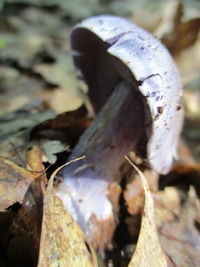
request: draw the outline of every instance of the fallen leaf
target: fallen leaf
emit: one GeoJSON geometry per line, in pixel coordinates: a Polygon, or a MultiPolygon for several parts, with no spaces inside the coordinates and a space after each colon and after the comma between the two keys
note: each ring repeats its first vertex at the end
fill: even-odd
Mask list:
{"type": "MultiPolygon", "coordinates": [[[[179,53],[186,48],[194,44],[198,37],[200,26],[200,17],[198,12],[192,17],[185,19],[188,12],[192,5],[186,5],[186,1],[170,0],[166,2],[166,4],[161,21],[158,26],[154,33],[158,38],[163,40],[162,41],[174,56],[179,53]]],[[[193,12],[195,9],[193,6],[193,12]]]]}
{"type": "Polygon", "coordinates": [[[0,210],[3,211],[10,206],[17,202],[21,203],[28,188],[32,181],[38,177],[44,175],[44,168],[42,164],[42,152],[37,148],[35,147],[28,152],[28,164],[31,169],[32,170],[28,170],[18,165],[14,162],[8,159],[0,157],[0,210]]]}
{"type": "MultiPolygon", "coordinates": [[[[47,181],[42,162],[43,154],[39,148],[33,147],[27,154],[28,170],[21,167],[10,161],[6,162],[11,164],[7,168],[13,176],[9,177],[10,186],[9,191],[5,194],[7,198],[10,197],[13,205],[9,207],[9,214],[12,220],[8,221],[6,225],[2,225],[2,221],[0,224],[0,234],[4,241],[1,244],[1,248],[6,252],[6,265],[11,266],[34,266],[37,264],[39,247],[43,206],[43,197],[47,181]],[[21,205],[14,203],[20,199],[21,205]],[[20,193],[18,199],[16,193],[16,192],[20,193]],[[17,183],[15,187],[13,183],[17,183]],[[11,173],[12,169],[14,173],[11,173]]],[[[6,215],[6,212],[2,212],[1,217],[6,215]]],[[[2,186],[3,182],[0,182],[0,186],[2,186]]]]}
{"type": "Polygon", "coordinates": [[[49,266],[58,266],[63,267],[68,266],[72,267],[79,266],[87,267],[92,266],[98,266],[96,257],[94,252],[91,246],[87,243],[84,235],[82,231],[66,210],[63,205],[62,201],[56,197],[55,192],[53,186],[53,179],[56,174],[63,166],[55,171],[52,175],[50,179],[45,197],[44,204],[44,209],[42,227],[41,241],[40,245],[39,260],[38,267],[49,266]]]}
{"type": "Polygon", "coordinates": [[[44,167],[42,163],[43,153],[38,147],[34,146],[27,152],[27,160],[29,169],[31,169],[31,171],[35,172],[41,175],[43,174],[45,177],[44,171],[45,171],[44,167]]]}
{"type": "Polygon", "coordinates": [[[175,55],[185,48],[189,47],[194,44],[198,37],[199,30],[200,26],[200,18],[196,18],[198,19],[193,19],[189,21],[185,22],[181,22],[177,24],[173,31],[165,37],[162,40],[171,53],[175,55]]]}
{"type": "Polygon", "coordinates": [[[1,178],[0,183],[0,210],[2,211],[6,209],[8,207],[16,202],[21,202],[27,189],[30,184],[35,178],[35,174],[19,166],[10,160],[2,158],[0,158],[0,174],[1,178]]]}
{"type": "Polygon", "coordinates": [[[174,222],[179,215],[180,217],[181,203],[181,192],[176,187],[168,186],[170,187],[165,187],[163,191],[158,191],[157,193],[153,194],[154,199],[155,215],[155,220],[157,228],[163,227],[161,226],[165,223],[167,223],[174,222]]]}
{"type": "Polygon", "coordinates": [[[127,156],[126,158],[130,164],[135,168],[139,175],[144,189],[145,199],[144,209],[144,213],[142,219],[140,232],[137,244],[136,243],[136,248],[133,255],[131,260],[128,266],[130,267],[134,266],[143,267],[166,267],[167,265],[166,257],[161,247],[158,237],[155,223],[154,218],[154,208],[153,199],[150,192],[148,184],[145,177],[141,171],[131,162],[127,156]]]}
{"type": "Polygon", "coordinates": [[[25,266],[36,267],[38,259],[41,230],[43,207],[43,199],[45,191],[46,181],[45,174],[33,180],[28,189],[25,195],[21,206],[15,215],[13,221],[5,235],[7,235],[7,243],[5,243],[3,248],[6,252],[7,258],[7,262],[8,266],[25,266]]]}
{"type": "Polygon", "coordinates": [[[5,114],[1,117],[0,116],[1,128],[0,127],[1,140],[2,140],[10,138],[10,139],[16,135],[16,137],[26,130],[27,131],[29,130],[36,125],[48,119],[52,118],[56,115],[53,111],[39,112],[29,112],[24,110],[14,112],[5,114]]]}
{"type": "Polygon", "coordinates": [[[44,10],[32,7],[22,9],[20,15],[14,12],[5,17],[5,22],[1,24],[1,35],[4,39],[6,43],[5,47],[1,52],[1,57],[4,61],[10,59],[10,60],[18,62],[19,65],[26,68],[32,67],[39,52],[43,50],[46,45],[50,43],[49,37],[52,33],[59,31],[62,27],[62,23],[58,16],[53,16],[48,12],[44,10]],[[8,26],[4,30],[4,23],[7,23],[8,26]]]}
{"type": "Polygon", "coordinates": [[[21,110],[19,111],[8,113],[0,117],[0,157],[10,159],[18,165],[25,168],[27,161],[27,150],[30,146],[29,140],[30,134],[32,128],[39,123],[51,118],[55,116],[55,113],[51,111],[43,112],[38,112],[21,110]]]}
{"type": "Polygon", "coordinates": [[[38,3],[31,6],[27,6],[21,10],[20,14],[11,11],[8,16],[4,16],[4,22],[0,25],[1,39],[4,40],[5,46],[1,51],[1,86],[4,91],[0,100],[0,104],[5,110],[12,111],[34,102],[40,101],[60,113],[67,110],[71,110],[77,108],[82,102],[80,95],[77,91],[76,81],[73,66],[69,49],[69,32],[71,27],[63,21],[61,13],[55,11],[55,17],[48,10],[37,8],[38,3]]]}
{"type": "Polygon", "coordinates": [[[189,266],[187,267],[193,266],[195,267],[200,266],[200,234],[198,229],[195,225],[198,223],[200,211],[200,202],[196,194],[195,189],[191,186],[188,194],[188,198],[182,206],[179,216],[172,222],[162,223],[159,230],[159,237],[161,241],[162,246],[166,254],[172,262],[174,266],[189,266]]]}
{"type": "Polygon", "coordinates": [[[39,64],[34,67],[35,72],[36,72],[43,76],[45,80],[52,84],[56,85],[58,87],[53,91],[47,91],[45,95],[43,92],[43,94],[47,100],[47,94],[48,96],[48,105],[54,110],[58,112],[56,113],[61,113],[67,111],[76,109],[81,106],[82,102],[81,96],[77,89],[77,83],[72,61],[71,56],[69,50],[64,52],[60,51],[55,54],[57,59],[55,63],[51,64],[39,64]]]}
{"type": "Polygon", "coordinates": [[[88,117],[86,108],[82,105],[78,110],[70,111],[60,114],[54,118],[43,122],[34,127],[31,132],[30,137],[30,143],[39,146],[44,152],[44,156],[43,160],[52,163],[57,159],[58,153],[63,152],[69,152],[77,142],[81,135],[91,122],[92,120],[88,117]]]}
{"type": "MultiPolygon", "coordinates": [[[[141,183],[141,179],[139,175],[134,175],[134,178],[132,182],[126,185],[126,191],[124,191],[124,199],[125,199],[128,211],[131,215],[135,215],[141,212],[142,209],[144,205],[144,200],[143,187],[141,183]]],[[[144,176],[146,177],[148,183],[151,190],[151,191],[156,192],[158,188],[158,174],[154,171],[150,170],[147,170],[144,172],[144,176]]]]}
{"type": "Polygon", "coordinates": [[[62,144],[59,140],[50,140],[52,141],[47,141],[42,144],[42,148],[45,154],[46,159],[45,160],[52,164],[54,164],[56,162],[57,158],[56,154],[64,151],[68,151],[69,150],[69,146],[66,146],[62,144]]]}

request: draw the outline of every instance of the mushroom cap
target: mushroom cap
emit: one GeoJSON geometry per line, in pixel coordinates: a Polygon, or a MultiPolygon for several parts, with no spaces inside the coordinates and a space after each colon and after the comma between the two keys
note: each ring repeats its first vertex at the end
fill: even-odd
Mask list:
{"type": "Polygon", "coordinates": [[[71,41],[72,53],[76,67],[81,73],[89,89],[88,93],[95,110],[99,111],[116,86],[120,79],[124,79],[135,85],[133,88],[140,91],[144,98],[144,106],[146,114],[146,129],[148,135],[147,152],[147,158],[152,168],[160,173],[165,174],[170,170],[173,160],[176,155],[177,145],[183,122],[183,110],[181,106],[182,92],[181,80],[178,71],[172,58],[168,51],[161,43],[149,33],[125,19],[117,16],[105,15],[90,17],[78,24],[74,29],[71,35],[71,41]],[[145,105],[148,104],[148,113],[145,105]],[[150,119],[148,114],[150,110],[150,119]]]}

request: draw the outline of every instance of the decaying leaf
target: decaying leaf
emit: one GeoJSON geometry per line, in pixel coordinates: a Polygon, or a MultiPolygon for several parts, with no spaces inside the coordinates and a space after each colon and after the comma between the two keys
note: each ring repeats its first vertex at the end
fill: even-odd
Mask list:
{"type": "Polygon", "coordinates": [[[44,202],[44,208],[42,228],[40,250],[38,267],[49,266],[55,266],[66,267],[64,266],[77,267],[82,266],[84,267],[97,266],[97,260],[94,252],[92,248],[86,241],[84,235],[82,231],[66,210],[63,205],[61,200],[56,197],[53,187],[53,179],[56,174],[63,166],[55,171],[51,177],[48,186],[44,202]]]}
{"type": "Polygon", "coordinates": [[[20,11],[20,15],[13,12],[12,8],[8,16],[4,17],[3,22],[0,26],[1,36],[5,43],[4,47],[1,50],[1,59],[3,63],[0,67],[1,71],[0,78],[3,91],[0,103],[4,109],[11,111],[33,103],[34,102],[40,101],[47,106],[59,112],[77,108],[82,102],[80,95],[77,94],[77,87],[75,83],[73,67],[70,63],[71,56],[68,48],[69,44],[68,39],[69,24],[66,28],[66,23],[62,21],[61,14],[54,16],[46,10],[37,8],[37,4],[32,6],[28,6],[20,11]]]}
{"type": "Polygon", "coordinates": [[[0,189],[0,202],[2,212],[3,210],[11,205],[16,202],[21,202],[28,187],[30,183],[34,180],[35,176],[33,173],[17,165],[13,162],[10,160],[2,158],[0,158],[0,166],[1,170],[0,172],[1,176],[0,189]]]}
{"type": "Polygon", "coordinates": [[[54,140],[45,142],[44,143],[42,146],[43,151],[44,149],[45,155],[45,161],[47,161],[52,164],[54,164],[56,162],[57,158],[58,157],[54,154],[61,152],[68,150],[69,150],[69,149],[68,145],[67,147],[62,144],[59,140],[54,140]]]}
{"type": "Polygon", "coordinates": [[[33,127],[38,124],[48,119],[54,118],[55,114],[53,111],[41,112],[33,112],[25,110],[21,109],[23,110],[18,110],[14,112],[4,114],[0,117],[1,129],[0,127],[1,140],[7,139],[11,139],[10,140],[11,143],[13,137],[13,140],[16,135],[16,138],[26,130],[27,131],[28,131],[33,127]]]}
{"type": "Polygon", "coordinates": [[[4,211],[8,207],[17,202],[21,202],[28,187],[34,179],[44,174],[44,169],[42,165],[42,153],[39,149],[35,147],[28,152],[28,159],[29,170],[22,167],[18,165],[14,162],[8,159],[0,157],[0,178],[1,176],[0,183],[0,210],[4,211]]]}
{"type": "Polygon", "coordinates": [[[198,37],[199,30],[200,26],[200,19],[198,18],[196,19],[194,19],[187,22],[177,24],[173,32],[167,37],[163,38],[163,41],[168,48],[173,54],[177,54],[178,53],[182,50],[194,44],[198,37]]]}
{"type": "Polygon", "coordinates": [[[32,149],[28,151],[27,156],[28,167],[27,169],[20,167],[12,161],[5,161],[5,172],[3,173],[4,181],[0,183],[0,185],[5,191],[0,193],[2,198],[4,196],[5,201],[2,209],[12,205],[8,210],[10,212],[1,212],[0,233],[0,244],[2,251],[5,251],[5,258],[7,266],[35,266],[37,263],[40,238],[43,206],[43,196],[45,191],[46,181],[46,177],[42,163],[42,158],[43,154],[41,150],[34,146],[32,149]],[[6,191],[3,187],[6,183],[6,191]],[[17,201],[21,203],[14,203],[17,201]]]}
{"type": "Polygon", "coordinates": [[[25,195],[23,200],[22,205],[15,215],[14,213],[14,218],[8,230],[5,234],[7,237],[7,244],[3,243],[7,252],[7,260],[9,266],[28,266],[32,267],[36,266],[38,259],[39,247],[40,241],[41,227],[43,207],[43,199],[45,190],[46,182],[46,176],[40,176],[32,181],[25,195]]]}
{"type": "Polygon", "coordinates": [[[66,111],[71,110],[77,109],[82,103],[81,98],[76,89],[76,84],[75,75],[74,71],[72,67],[71,56],[68,50],[63,52],[57,52],[56,57],[57,59],[55,63],[49,64],[39,64],[34,67],[35,72],[39,73],[49,82],[57,86],[57,88],[53,92],[49,92],[43,93],[44,97],[48,100],[48,103],[51,108],[59,113],[66,111]]]}
{"type": "Polygon", "coordinates": [[[199,14],[194,12],[195,10],[194,6],[191,5],[187,6],[185,1],[174,0],[166,1],[166,6],[161,22],[155,31],[155,35],[163,41],[166,46],[167,46],[171,53],[177,54],[184,49],[194,44],[198,37],[199,30],[200,24],[199,14]],[[187,17],[187,13],[193,13],[193,16],[187,17]]]}
{"type": "Polygon", "coordinates": [[[60,114],[54,118],[43,122],[32,129],[30,136],[30,144],[38,145],[44,153],[43,160],[44,162],[48,162],[52,164],[55,163],[58,158],[58,154],[65,152],[65,153],[70,152],[73,146],[77,141],[81,135],[91,122],[91,118],[87,117],[87,111],[85,107],[81,106],[80,108],[73,111],[70,111],[60,114]]]}
{"type": "MultiPolygon", "coordinates": [[[[0,101],[0,108],[1,106],[0,113],[2,122],[9,123],[8,118],[15,117],[17,112],[19,116],[15,119],[19,120],[25,118],[28,112],[31,109],[38,107],[41,103],[40,99],[38,99],[38,95],[45,91],[45,82],[35,77],[31,76],[31,77],[26,73],[22,73],[17,69],[12,66],[0,65],[1,94],[0,101]],[[2,117],[8,119],[3,122],[2,117]],[[9,114],[8,112],[13,112],[13,114],[9,114]]],[[[29,116],[34,115],[30,112],[29,116]]],[[[32,121],[30,118],[30,122],[32,121]]],[[[16,121],[15,126],[16,128],[16,121]]]]}
{"type": "Polygon", "coordinates": [[[180,216],[181,204],[181,192],[176,187],[168,186],[169,187],[165,187],[163,191],[159,191],[153,195],[154,199],[155,213],[155,220],[157,228],[161,228],[164,223],[169,223],[174,222],[179,214],[180,216]]]}
{"type": "Polygon", "coordinates": [[[44,46],[48,46],[50,42],[49,35],[51,35],[52,31],[55,32],[59,31],[62,27],[62,23],[57,16],[53,16],[49,13],[44,10],[31,7],[26,9],[22,9],[19,17],[15,12],[11,12],[9,15],[4,17],[4,23],[1,24],[1,35],[4,39],[6,43],[6,47],[2,50],[1,57],[3,59],[9,59],[18,62],[21,66],[25,67],[29,67],[33,65],[38,54],[43,50],[44,46]]]}
{"type": "Polygon", "coordinates": [[[153,199],[149,190],[149,186],[148,185],[145,177],[141,171],[130,161],[128,157],[126,157],[130,163],[136,170],[140,176],[144,190],[145,197],[144,212],[142,219],[140,232],[138,240],[135,251],[131,260],[128,267],[136,266],[141,267],[166,267],[167,263],[165,255],[161,247],[156,230],[156,227],[154,219],[154,208],[153,199]]]}
{"type": "Polygon", "coordinates": [[[195,267],[200,266],[200,234],[198,230],[197,225],[199,224],[200,204],[199,200],[196,194],[195,189],[191,186],[190,190],[189,190],[187,199],[183,205],[178,216],[174,221],[169,223],[164,221],[160,227],[159,236],[163,249],[171,262],[176,266],[189,266],[187,267],[193,266],[195,267]]]}
{"type": "MultiPolygon", "coordinates": [[[[134,215],[141,212],[142,209],[144,205],[144,200],[143,187],[141,183],[141,179],[139,175],[135,175],[133,181],[126,186],[126,190],[124,193],[124,198],[126,202],[129,214],[134,215]]],[[[146,178],[150,188],[153,192],[157,191],[158,187],[158,175],[155,171],[151,170],[146,170],[145,172],[144,170],[144,175],[146,178]]]]}
{"type": "Polygon", "coordinates": [[[55,113],[51,111],[41,112],[36,112],[33,110],[18,110],[18,111],[7,113],[0,117],[0,156],[3,158],[10,159],[18,165],[25,168],[27,161],[27,150],[30,146],[29,145],[29,138],[32,127],[42,122],[55,116],[55,113]]]}

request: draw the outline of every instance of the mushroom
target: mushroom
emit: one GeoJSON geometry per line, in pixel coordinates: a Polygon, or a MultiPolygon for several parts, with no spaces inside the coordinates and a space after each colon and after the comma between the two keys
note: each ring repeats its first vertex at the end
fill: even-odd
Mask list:
{"type": "Polygon", "coordinates": [[[170,169],[176,153],[177,145],[183,122],[183,110],[181,106],[182,89],[179,74],[171,56],[165,47],[149,33],[125,19],[117,16],[101,15],[86,19],[77,25],[71,33],[71,43],[73,59],[76,67],[81,74],[88,87],[88,96],[97,115],[92,124],[87,128],[74,149],[69,160],[85,155],[85,159],[71,164],[63,169],[62,174],[64,178],[60,184],[57,193],[58,197],[62,200],[66,208],[82,228],[95,247],[102,249],[110,243],[116,223],[115,213],[120,192],[118,184],[120,180],[120,169],[124,162],[124,156],[133,151],[159,173],[166,174],[170,169]],[[116,192],[116,196],[111,191],[116,192]]]}

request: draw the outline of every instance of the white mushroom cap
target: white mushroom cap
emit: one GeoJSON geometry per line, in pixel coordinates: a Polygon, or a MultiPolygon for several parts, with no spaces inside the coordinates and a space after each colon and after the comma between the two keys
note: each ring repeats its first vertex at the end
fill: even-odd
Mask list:
{"type": "MultiPolygon", "coordinates": [[[[151,167],[160,173],[165,174],[170,170],[173,160],[176,155],[177,145],[183,122],[183,110],[180,105],[181,105],[182,88],[179,74],[172,58],[166,48],[162,45],[160,41],[155,38],[149,33],[125,19],[116,16],[106,15],[102,15],[87,19],[77,25],[72,34],[72,46],[75,63],[82,73],[87,83],[90,78],[86,77],[84,65],[79,64],[79,59],[84,56],[84,49],[86,48],[81,49],[81,44],[77,42],[75,34],[85,30],[97,36],[102,43],[106,45],[106,50],[108,57],[112,56],[118,59],[114,64],[119,64],[120,60],[123,63],[124,69],[120,66],[115,66],[118,70],[118,74],[125,79],[129,80],[134,78],[138,83],[137,88],[145,98],[149,108],[152,122],[151,131],[147,145],[147,157],[151,167]],[[133,77],[131,78],[128,69],[132,72],[133,77]]],[[[149,120],[147,117],[147,124],[146,128],[149,132],[149,120]]],[[[98,72],[101,72],[102,65],[99,64],[98,72]]],[[[85,46],[87,46],[87,40],[84,40],[85,46]]],[[[106,68],[102,72],[108,72],[106,68]]],[[[109,68],[109,73],[113,72],[109,68]]],[[[106,91],[106,88],[101,89],[106,91]]],[[[106,80],[104,86],[106,86],[106,80]]]]}

